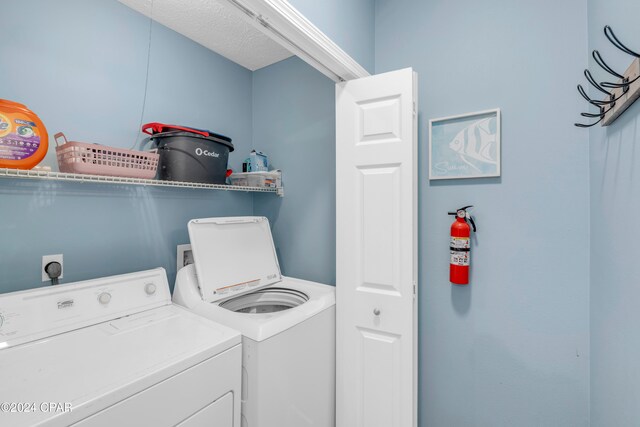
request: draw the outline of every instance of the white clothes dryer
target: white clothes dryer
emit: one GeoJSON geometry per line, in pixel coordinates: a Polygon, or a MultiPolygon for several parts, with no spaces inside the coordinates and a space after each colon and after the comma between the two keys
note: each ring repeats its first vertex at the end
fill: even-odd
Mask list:
{"type": "Polygon", "coordinates": [[[240,424],[241,338],[237,331],[203,318],[172,303],[165,270],[158,269],[0,295],[0,395],[3,401],[0,416],[0,426],[67,426],[98,427],[125,426],[192,427],[199,426],[234,427],[240,424]]]}
{"type": "Polygon", "coordinates": [[[282,276],[280,270],[268,220],[263,217],[233,217],[191,220],[188,225],[195,264],[182,268],[178,273],[173,298],[174,302],[217,322],[237,330],[242,334],[243,362],[242,403],[242,427],[335,427],[335,288],[331,286],[282,276]]]}

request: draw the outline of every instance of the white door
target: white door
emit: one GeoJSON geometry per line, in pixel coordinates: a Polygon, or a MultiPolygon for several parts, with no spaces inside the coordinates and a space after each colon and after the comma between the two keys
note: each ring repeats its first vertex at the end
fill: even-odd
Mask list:
{"type": "Polygon", "coordinates": [[[337,281],[336,285],[337,313],[337,427],[408,427],[417,425],[417,283],[417,74],[410,68],[338,84],[336,89],[337,175],[337,281]]]}

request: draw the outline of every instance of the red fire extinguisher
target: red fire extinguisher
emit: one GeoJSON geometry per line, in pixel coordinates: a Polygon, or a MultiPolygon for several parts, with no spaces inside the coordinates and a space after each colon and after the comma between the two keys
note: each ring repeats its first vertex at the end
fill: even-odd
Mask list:
{"type": "Polygon", "coordinates": [[[473,219],[467,210],[474,207],[470,205],[459,209],[455,212],[449,212],[448,215],[455,215],[456,219],[451,226],[450,247],[450,282],[456,284],[465,285],[469,283],[470,247],[470,237],[471,227],[476,233],[476,226],[473,219]]]}

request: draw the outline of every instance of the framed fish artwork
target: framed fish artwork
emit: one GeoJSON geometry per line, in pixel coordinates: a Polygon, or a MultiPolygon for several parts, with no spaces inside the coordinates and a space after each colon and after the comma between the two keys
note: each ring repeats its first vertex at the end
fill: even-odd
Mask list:
{"type": "Polygon", "coordinates": [[[500,134],[501,124],[500,109],[495,109],[480,112],[429,120],[429,180],[465,178],[499,177],[501,173],[501,138],[500,134]]]}

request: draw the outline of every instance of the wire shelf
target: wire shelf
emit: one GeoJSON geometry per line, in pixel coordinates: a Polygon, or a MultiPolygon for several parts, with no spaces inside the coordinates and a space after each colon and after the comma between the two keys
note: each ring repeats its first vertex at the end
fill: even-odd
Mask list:
{"type": "Polygon", "coordinates": [[[185,182],[156,180],[154,179],[147,179],[105,176],[54,172],[38,170],[24,170],[4,168],[0,168],[0,178],[29,179],[57,181],[66,181],[87,183],[152,186],[161,187],[169,187],[231,191],[253,192],[274,193],[281,197],[285,196],[283,187],[275,188],[236,186],[229,185],[185,182]]]}

